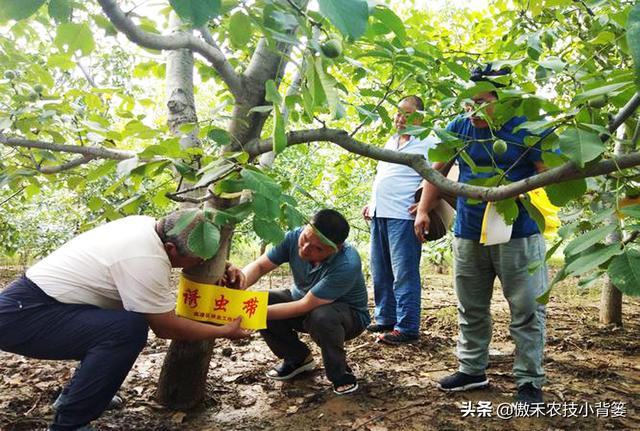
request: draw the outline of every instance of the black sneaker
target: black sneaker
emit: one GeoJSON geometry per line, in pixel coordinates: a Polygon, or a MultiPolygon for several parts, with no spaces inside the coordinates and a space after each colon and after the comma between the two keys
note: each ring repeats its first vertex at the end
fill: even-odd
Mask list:
{"type": "Polygon", "coordinates": [[[438,382],[437,387],[446,392],[452,392],[465,391],[473,389],[478,389],[487,387],[489,382],[485,374],[475,376],[460,372],[457,372],[449,376],[445,377],[438,382]]]}
{"type": "Polygon", "coordinates": [[[369,325],[368,325],[366,329],[367,331],[376,333],[385,332],[393,330],[394,326],[395,325],[386,325],[374,323],[373,323],[369,325]]]}
{"type": "Polygon", "coordinates": [[[311,370],[314,368],[315,364],[312,356],[308,355],[302,362],[294,363],[284,361],[274,367],[265,373],[266,377],[276,380],[288,380],[303,372],[311,370]]]}
{"type": "Polygon", "coordinates": [[[394,330],[378,336],[378,341],[388,344],[392,345],[407,344],[412,344],[418,342],[420,336],[416,335],[412,335],[404,334],[397,330],[394,330]]]}
{"type": "Polygon", "coordinates": [[[516,402],[529,405],[527,404],[543,403],[543,393],[541,389],[537,388],[531,383],[526,383],[518,387],[517,393],[515,397],[516,402]]]}
{"type": "MultiPolygon", "coordinates": [[[[124,400],[117,394],[113,396],[105,410],[114,410],[119,409],[124,405],[124,400]]],[[[56,399],[52,405],[52,410],[58,410],[61,405],[66,402],[67,396],[64,390],[63,390],[56,399]]]]}

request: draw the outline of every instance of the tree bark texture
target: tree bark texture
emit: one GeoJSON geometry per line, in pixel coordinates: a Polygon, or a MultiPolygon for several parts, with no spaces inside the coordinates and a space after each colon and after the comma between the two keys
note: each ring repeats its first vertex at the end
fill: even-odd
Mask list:
{"type": "MultiPolygon", "coordinates": [[[[600,323],[608,325],[622,326],[622,294],[607,275],[606,281],[602,289],[601,294],[599,313],[599,319],[600,323]]],[[[622,140],[624,139],[626,127],[624,125],[618,129],[618,136],[622,139],[617,140],[614,149],[614,156],[620,156],[624,155],[625,151],[622,140]]],[[[619,231],[617,230],[607,237],[607,244],[619,243],[622,239],[619,231]]],[[[609,223],[619,223],[615,214],[610,217],[609,223]]]]}
{"type": "MultiPolygon", "coordinates": [[[[196,342],[187,342],[173,340],[170,345],[162,367],[157,388],[156,397],[158,402],[168,408],[181,410],[194,408],[205,399],[206,380],[214,344],[213,340],[196,342]]],[[[194,127],[188,134],[180,131],[181,125],[198,123],[194,100],[193,87],[193,52],[186,49],[180,49],[167,52],[167,66],[166,85],[167,91],[168,125],[173,134],[180,137],[180,143],[183,148],[193,147],[200,144],[197,138],[198,126],[194,127]]],[[[194,281],[205,283],[212,283],[220,278],[224,271],[225,260],[232,229],[226,227],[222,230],[220,250],[215,257],[189,273],[183,271],[183,275],[194,281]]],[[[180,20],[173,14],[171,20],[172,28],[180,29],[180,20]]],[[[182,181],[181,190],[191,185],[182,181]]],[[[195,206],[184,202],[183,207],[195,206]]],[[[203,194],[201,190],[193,193],[203,194]]]]}
{"type": "MultiPolygon", "coordinates": [[[[171,409],[184,410],[195,408],[206,398],[206,381],[214,345],[214,340],[196,342],[172,341],[165,358],[158,382],[156,397],[157,401],[164,406],[171,409]]],[[[232,226],[224,226],[221,232],[220,249],[214,258],[189,273],[183,271],[183,275],[195,282],[210,283],[219,278],[224,271],[224,267],[230,244],[233,230],[232,226]]]]}

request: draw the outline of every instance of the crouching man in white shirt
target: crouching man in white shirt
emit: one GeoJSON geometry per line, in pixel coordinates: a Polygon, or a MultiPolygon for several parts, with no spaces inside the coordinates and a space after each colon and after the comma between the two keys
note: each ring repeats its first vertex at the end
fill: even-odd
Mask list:
{"type": "MultiPolygon", "coordinates": [[[[176,300],[170,279],[171,268],[190,268],[203,262],[187,248],[187,236],[201,218],[201,214],[180,234],[168,235],[182,213],[175,212],[159,220],[144,216],[131,216],[108,223],[79,235],[27,270],[25,274],[0,293],[0,349],[34,358],[60,360],[79,359],[81,363],[59,400],[51,430],[90,430],[88,423],[100,416],[116,393],[146,343],[149,327],[160,338],[194,341],[223,337],[232,339],[245,337],[250,334],[240,328],[240,318],[224,326],[215,326],[177,317],[174,311],[176,300]]],[[[231,279],[235,278],[235,267],[226,274],[231,279]]]]}

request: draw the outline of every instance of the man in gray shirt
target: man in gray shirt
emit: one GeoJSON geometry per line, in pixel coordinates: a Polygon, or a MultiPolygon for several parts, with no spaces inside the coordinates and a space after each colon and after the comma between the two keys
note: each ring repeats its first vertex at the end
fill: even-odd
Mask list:
{"type": "Polygon", "coordinates": [[[332,383],[336,394],[341,395],[355,391],[358,387],[357,381],[346,361],[344,342],[359,335],[370,322],[367,304],[367,294],[361,267],[361,260],[356,250],[345,242],[349,232],[349,224],[339,212],[325,208],[315,214],[307,226],[288,232],[282,242],[247,266],[242,271],[246,278],[242,284],[242,289],[251,286],[261,277],[287,261],[293,274],[294,286],[289,290],[273,290],[269,292],[269,303],[267,319],[267,329],[260,331],[273,353],[284,361],[267,372],[267,377],[277,380],[287,380],[302,372],[313,369],[314,363],[309,349],[298,337],[298,332],[307,332],[320,347],[327,376],[332,383]]]}

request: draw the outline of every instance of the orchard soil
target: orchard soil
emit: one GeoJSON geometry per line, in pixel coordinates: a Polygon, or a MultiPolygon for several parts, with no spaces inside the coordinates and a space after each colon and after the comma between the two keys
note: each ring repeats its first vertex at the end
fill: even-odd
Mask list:
{"type": "MultiPolygon", "coordinates": [[[[598,288],[581,292],[572,284],[558,285],[547,310],[548,332],[545,362],[548,383],[545,387],[545,403],[588,405],[595,410],[584,417],[569,417],[561,412],[553,417],[503,419],[492,417],[463,417],[463,402],[489,401],[494,406],[512,401],[515,385],[511,372],[514,348],[508,333],[508,306],[497,283],[492,306],[494,329],[488,373],[490,389],[446,395],[435,387],[438,379],[456,370],[454,351],[457,331],[456,302],[450,275],[437,274],[433,271],[424,271],[422,334],[419,344],[395,347],[377,344],[373,335],[366,333],[347,344],[348,359],[360,379],[360,390],[352,395],[340,397],[334,395],[322,369],[320,354],[314,346],[317,368],[288,382],[272,382],[263,375],[277,361],[257,334],[247,341],[217,341],[207,381],[207,397],[202,407],[191,411],[173,411],[163,408],[154,401],[155,384],[169,343],[150,334],[149,341],[119,392],[125,402],[120,408],[106,412],[92,424],[99,430],[296,430],[513,430],[640,430],[640,299],[624,297],[624,325],[621,329],[598,324],[598,288]],[[596,403],[624,403],[626,411],[616,417],[596,417],[596,403]]],[[[77,364],[72,362],[34,360],[0,351],[0,431],[45,430],[52,416],[51,404],[77,364]]],[[[291,280],[283,275],[274,275],[257,287],[262,289],[288,287],[291,280]]],[[[0,288],[4,288],[18,272],[17,268],[0,268],[0,288]]]]}

